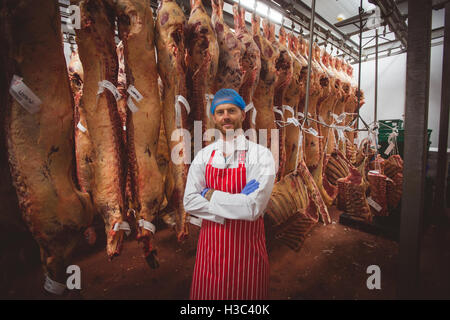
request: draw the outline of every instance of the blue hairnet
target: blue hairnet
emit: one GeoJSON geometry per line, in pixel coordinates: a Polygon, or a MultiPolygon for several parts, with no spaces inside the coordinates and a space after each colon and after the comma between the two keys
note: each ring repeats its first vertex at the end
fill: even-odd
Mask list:
{"type": "Polygon", "coordinates": [[[219,89],[221,90],[217,91],[212,101],[210,109],[212,115],[214,113],[217,106],[222,104],[229,103],[233,104],[240,108],[240,109],[245,110],[245,103],[243,99],[235,90],[231,89],[219,89]]]}

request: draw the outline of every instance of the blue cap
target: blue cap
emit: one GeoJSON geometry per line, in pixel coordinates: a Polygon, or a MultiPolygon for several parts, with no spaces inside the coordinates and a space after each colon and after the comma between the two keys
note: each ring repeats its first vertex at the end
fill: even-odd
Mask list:
{"type": "Polygon", "coordinates": [[[242,97],[233,89],[219,89],[221,90],[217,91],[212,101],[210,109],[212,115],[213,113],[214,115],[215,110],[218,105],[229,103],[233,104],[240,108],[240,109],[245,110],[245,103],[242,97]]]}

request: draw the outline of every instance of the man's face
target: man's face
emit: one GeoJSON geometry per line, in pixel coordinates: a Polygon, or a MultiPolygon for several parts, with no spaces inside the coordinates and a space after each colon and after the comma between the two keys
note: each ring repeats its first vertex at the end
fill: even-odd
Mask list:
{"type": "Polygon", "coordinates": [[[213,120],[217,129],[221,131],[222,134],[226,136],[227,130],[233,130],[233,132],[238,129],[242,129],[242,124],[245,118],[245,112],[234,104],[226,103],[228,104],[222,104],[216,107],[213,117],[213,120]]]}

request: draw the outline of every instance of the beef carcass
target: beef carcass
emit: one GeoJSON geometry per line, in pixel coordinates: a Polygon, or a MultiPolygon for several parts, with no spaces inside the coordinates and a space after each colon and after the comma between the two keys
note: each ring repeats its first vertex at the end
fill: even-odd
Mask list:
{"type": "Polygon", "coordinates": [[[124,236],[130,229],[125,217],[125,189],[126,179],[125,156],[121,122],[116,103],[121,97],[117,90],[117,79],[118,65],[115,40],[114,39],[116,15],[112,6],[106,1],[85,0],[79,2],[81,17],[81,28],[76,30],[77,41],[80,59],[82,63],[84,71],[83,102],[86,113],[86,121],[89,131],[94,153],[92,161],[93,177],[91,188],[94,204],[103,218],[107,235],[107,255],[111,258],[116,255],[120,254],[124,236]]]}
{"type": "Polygon", "coordinates": [[[223,10],[224,0],[211,0],[212,13],[211,16],[211,21],[215,31],[217,42],[219,46],[219,53],[218,68],[213,87],[213,91],[216,92],[223,88],[233,89],[238,92],[241,87],[244,74],[242,64],[242,60],[245,50],[243,43],[237,39],[236,35],[224,21],[223,10]]]}
{"type": "MultiPolygon", "coordinates": [[[[163,0],[157,12],[156,29],[156,43],[158,59],[158,69],[163,85],[163,112],[164,125],[170,157],[168,178],[166,185],[166,194],[169,204],[173,206],[176,211],[175,219],[178,239],[183,239],[187,234],[187,216],[183,204],[183,198],[188,171],[188,165],[186,159],[190,150],[186,147],[190,142],[186,136],[181,132],[188,129],[188,113],[186,107],[177,101],[178,96],[186,96],[185,40],[185,31],[186,20],[183,12],[176,2],[172,0],[163,0]]],[[[211,76],[211,56],[207,51],[211,41],[215,41],[208,32],[211,26],[206,23],[202,25],[204,9],[199,1],[191,12],[191,19],[196,16],[194,12],[200,13],[198,24],[191,25],[192,41],[198,41],[194,47],[191,42],[191,59],[198,58],[203,55],[210,60],[207,64],[208,68],[200,78],[191,78],[187,81],[195,81],[195,85],[199,85],[199,90],[204,94],[206,88],[205,75],[211,76]],[[195,51],[196,55],[192,55],[195,51]]],[[[203,103],[205,99],[197,97],[196,105],[202,107],[197,102],[203,103]]]]}
{"type": "Polygon", "coordinates": [[[90,193],[93,176],[92,159],[93,161],[93,150],[90,135],[86,121],[86,112],[84,108],[82,96],[83,92],[83,79],[84,77],[83,68],[77,52],[72,51],[68,69],[72,92],[74,99],[74,133],[75,131],[74,139],[75,147],[77,180],[81,190],[90,193]]]}
{"type": "MultiPolygon", "coordinates": [[[[188,124],[194,121],[202,121],[202,133],[204,134],[207,128],[213,127],[212,121],[209,116],[210,111],[207,105],[206,95],[210,95],[215,93],[213,87],[218,69],[219,53],[219,47],[214,29],[209,16],[201,0],[191,0],[191,10],[185,33],[185,40],[187,52],[186,62],[187,68],[186,76],[187,96],[192,112],[188,124]]],[[[166,16],[161,22],[169,18],[169,11],[166,16]]],[[[203,142],[204,147],[208,142],[203,142]]]]}
{"type": "MultiPolygon", "coordinates": [[[[233,7],[234,21],[236,36],[239,41],[244,45],[244,53],[242,57],[243,78],[241,87],[239,92],[247,105],[253,102],[252,101],[254,92],[259,81],[261,66],[261,57],[260,50],[253,39],[253,37],[247,29],[245,22],[245,8],[239,8],[238,4],[234,4],[233,7]]],[[[255,125],[252,120],[256,109],[251,109],[251,113],[247,113],[243,123],[243,130],[254,129],[255,125]]]]}
{"type": "Polygon", "coordinates": [[[33,1],[1,1],[0,6],[0,29],[2,41],[0,56],[2,70],[8,79],[1,82],[2,101],[7,103],[1,107],[5,118],[1,128],[5,131],[10,170],[23,218],[40,248],[43,270],[47,275],[45,287],[47,291],[60,294],[65,287],[67,266],[71,264],[71,255],[83,236],[82,230],[91,223],[94,211],[89,195],[76,188],[73,118],[73,103],[61,39],[59,6],[56,1],[44,0],[37,7],[33,1]],[[8,92],[8,85],[11,95],[7,97],[2,95],[8,92]],[[27,105],[33,109],[24,109],[27,105]]]}
{"type": "MultiPolygon", "coordinates": [[[[273,46],[277,48],[279,52],[279,56],[276,62],[276,68],[278,75],[275,85],[274,100],[274,108],[278,108],[280,113],[276,112],[275,115],[276,120],[282,123],[285,121],[283,110],[283,103],[285,92],[292,81],[293,73],[293,57],[288,50],[286,43],[286,37],[283,26],[280,29],[280,41],[275,40],[275,27],[273,23],[268,23],[264,19],[263,24],[264,31],[268,40],[272,43],[273,46]]],[[[286,160],[286,150],[285,145],[286,133],[285,126],[282,124],[279,128],[279,166],[276,178],[278,181],[283,175],[286,160]]]]}
{"type": "Polygon", "coordinates": [[[385,160],[384,165],[384,174],[394,182],[388,184],[387,197],[389,208],[393,209],[397,207],[400,202],[402,196],[403,180],[403,161],[400,155],[392,155],[387,159],[385,160]]]}
{"type": "Polygon", "coordinates": [[[162,177],[157,164],[157,149],[160,131],[161,115],[161,104],[158,83],[158,73],[156,61],[154,40],[155,36],[153,15],[149,0],[120,0],[115,3],[118,17],[119,34],[124,46],[125,66],[128,91],[136,89],[138,93],[135,108],[131,107],[130,103],[134,105],[132,92],[128,101],[126,132],[127,136],[128,172],[130,179],[131,199],[128,199],[129,209],[134,210],[138,221],[137,229],[138,233],[137,239],[143,243],[145,257],[152,267],[156,266],[154,259],[154,251],[152,247],[151,240],[155,232],[154,226],[151,224],[159,210],[164,197],[164,188],[162,177]]]}
{"type": "MultiPolygon", "coordinates": [[[[285,120],[287,123],[289,118],[297,119],[298,106],[305,78],[302,75],[302,69],[307,67],[307,62],[298,58],[296,54],[298,50],[298,41],[294,34],[292,33],[286,36],[284,33],[284,29],[280,29],[280,43],[284,43],[286,46],[286,37],[288,38],[289,52],[292,58],[293,64],[293,73],[292,80],[287,88],[283,97],[283,112],[285,120]]],[[[285,127],[286,133],[285,144],[286,156],[286,160],[282,174],[285,175],[295,170],[297,163],[299,148],[299,140],[300,128],[298,123],[290,123],[285,127]]]]}
{"type": "Polygon", "coordinates": [[[256,129],[259,133],[258,142],[263,145],[268,147],[271,151],[276,162],[276,170],[278,170],[278,161],[279,157],[278,142],[278,137],[276,137],[277,141],[273,147],[272,144],[272,134],[276,132],[275,117],[273,109],[274,104],[273,103],[275,87],[275,84],[277,80],[276,63],[280,52],[262,35],[260,25],[260,17],[254,14],[252,16],[252,32],[254,40],[260,50],[261,58],[261,65],[260,78],[253,97],[253,102],[257,112],[256,119],[256,129]],[[261,133],[261,129],[267,131],[266,139],[265,140],[261,133]]]}

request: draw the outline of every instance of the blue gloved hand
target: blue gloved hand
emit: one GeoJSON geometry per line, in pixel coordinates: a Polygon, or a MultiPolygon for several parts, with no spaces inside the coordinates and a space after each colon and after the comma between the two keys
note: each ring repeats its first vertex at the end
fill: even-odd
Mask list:
{"type": "Polygon", "coordinates": [[[202,197],[204,197],[206,193],[209,189],[210,188],[205,188],[201,193],[202,197]]]}
{"type": "Polygon", "coordinates": [[[242,188],[241,194],[249,195],[250,194],[259,188],[259,182],[258,182],[254,179],[250,181],[249,181],[243,189],[242,188]]]}

